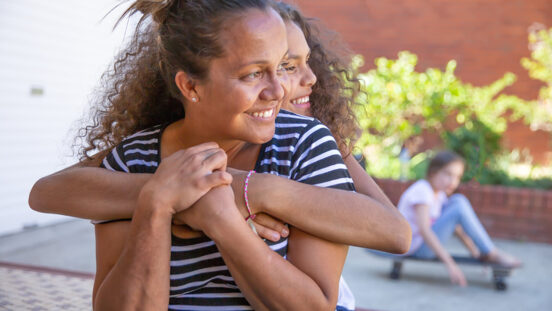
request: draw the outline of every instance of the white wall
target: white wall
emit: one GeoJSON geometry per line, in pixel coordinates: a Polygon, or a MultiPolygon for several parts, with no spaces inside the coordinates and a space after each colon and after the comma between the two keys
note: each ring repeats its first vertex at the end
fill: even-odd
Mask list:
{"type": "MultiPolygon", "coordinates": [[[[75,162],[70,147],[77,123],[87,109],[88,100],[94,87],[98,84],[100,75],[110,62],[124,39],[125,27],[120,27],[112,33],[114,22],[127,3],[102,20],[106,13],[118,3],[114,0],[99,0],[91,1],[59,0],[50,1],[34,0],[0,0],[0,235],[21,230],[26,226],[42,225],[69,219],[61,216],[36,213],[29,208],[27,201],[30,190],[36,180],[75,162]],[[42,95],[31,95],[32,88],[44,91],[42,95]]],[[[132,27],[127,27],[130,34],[132,27]]]]}

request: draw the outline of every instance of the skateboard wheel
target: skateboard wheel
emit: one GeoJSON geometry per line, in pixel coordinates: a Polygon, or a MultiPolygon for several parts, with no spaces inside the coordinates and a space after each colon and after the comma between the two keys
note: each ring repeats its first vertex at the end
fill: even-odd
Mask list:
{"type": "Polygon", "coordinates": [[[398,271],[394,271],[394,270],[390,272],[389,277],[394,280],[396,280],[400,278],[400,275],[398,271]]]}
{"type": "Polygon", "coordinates": [[[507,283],[502,280],[497,280],[499,281],[495,281],[495,286],[496,290],[501,291],[505,291],[507,288],[507,283]]]}

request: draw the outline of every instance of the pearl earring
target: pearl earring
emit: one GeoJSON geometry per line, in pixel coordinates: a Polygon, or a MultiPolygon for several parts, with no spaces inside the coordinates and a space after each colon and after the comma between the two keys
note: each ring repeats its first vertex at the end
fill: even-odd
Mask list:
{"type": "Polygon", "coordinates": [[[197,98],[193,97],[192,96],[192,101],[195,102],[197,102],[197,98]]]}

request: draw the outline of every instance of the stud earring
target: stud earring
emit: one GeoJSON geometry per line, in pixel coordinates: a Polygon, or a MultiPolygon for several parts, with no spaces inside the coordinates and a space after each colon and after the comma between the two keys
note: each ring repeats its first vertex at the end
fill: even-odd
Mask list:
{"type": "Polygon", "coordinates": [[[192,100],[193,102],[197,102],[197,98],[196,97],[192,97],[192,100]]]}

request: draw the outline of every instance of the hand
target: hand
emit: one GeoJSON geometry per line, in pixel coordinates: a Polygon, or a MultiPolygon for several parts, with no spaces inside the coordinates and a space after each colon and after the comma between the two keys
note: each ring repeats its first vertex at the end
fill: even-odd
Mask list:
{"type": "Polygon", "coordinates": [[[457,264],[453,262],[453,264],[447,266],[448,271],[451,282],[452,283],[460,286],[463,287],[467,286],[467,282],[463,273],[459,268],[457,264]]]}
{"type": "Polygon", "coordinates": [[[167,207],[172,215],[188,208],[212,188],[222,185],[229,185],[232,181],[232,177],[229,173],[225,172],[227,159],[225,152],[214,143],[205,143],[187,149],[179,150],[163,160],[153,176],[144,186],[140,193],[139,200],[144,202],[144,200],[167,207]]]}
{"type": "Polygon", "coordinates": [[[242,218],[234,203],[234,195],[230,186],[226,185],[222,185],[211,189],[189,208],[181,211],[174,215],[173,220],[173,224],[186,224],[192,229],[198,231],[204,231],[204,233],[208,235],[207,230],[217,226],[222,223],[229,221],[235,221],[232,219],[242,220],[242,218]]]}
{"type": "Polygon", "coordinates": [[[275,242],[279,241],[281,237],[287,237],[289,234],[289,229],[280,219],[276,219],[269,215],[264,213],[260,213],[256,215],[254,220],[254,224],[258,234],[261,237],[269,240],[275,242]]]}
{"type": "MultiPolygon", "coordinates": [[[[257,232],[260,237],[275,242],[279,241],[282,237],[284,238],[289,236],[289,230],[288,226],[281,221],[267,214],[261,213],[262,214],[257,214],[254,220],[254,225],[257,232]]],[[[173,219],[173,225],[187,225],[185,213],[180,212],[176,214],[173,219]]]]}

